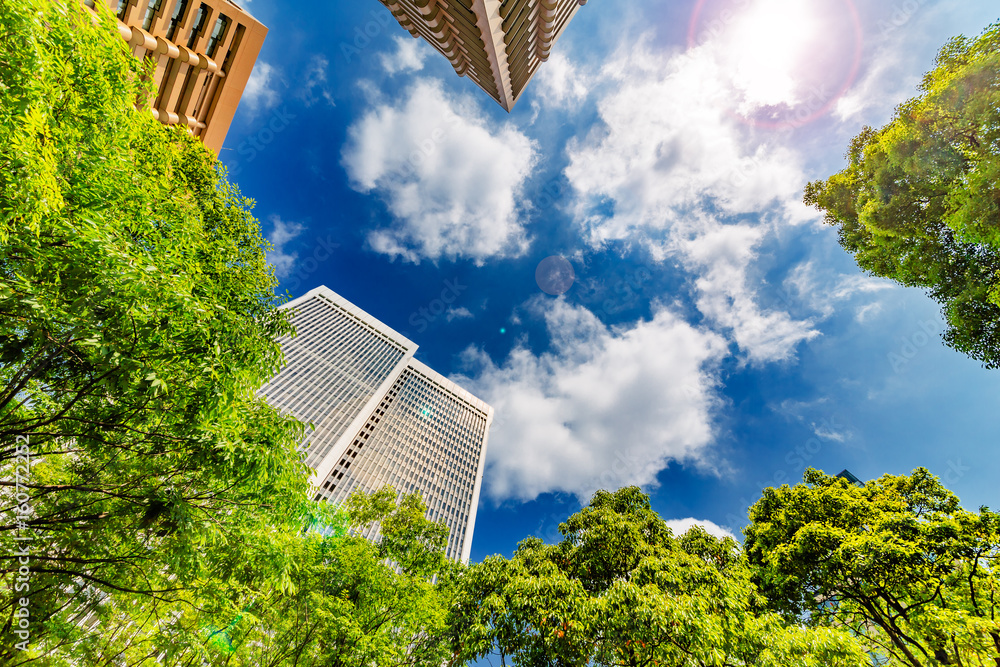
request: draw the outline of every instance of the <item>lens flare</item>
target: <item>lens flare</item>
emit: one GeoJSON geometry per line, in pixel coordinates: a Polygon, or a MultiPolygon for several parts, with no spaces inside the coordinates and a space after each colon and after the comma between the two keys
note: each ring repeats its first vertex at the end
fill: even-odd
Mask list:
{"type": "Polygon", "coordinates": [[[861,62],[863,37],[860,19],[853,0],[699,0],[693,11],[688,34],[689,49],[703,49],[712,57],[732,95],[731,114],[757,128],[797,127],[813,121],[826,114],[855,81],[861,62]]]}

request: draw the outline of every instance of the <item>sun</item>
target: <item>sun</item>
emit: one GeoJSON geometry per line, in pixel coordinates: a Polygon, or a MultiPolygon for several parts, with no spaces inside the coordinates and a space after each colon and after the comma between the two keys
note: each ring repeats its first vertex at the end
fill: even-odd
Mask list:
{"type": "Polygon", "coordinates": [[[807,77],[811,50],[821,39],[821,26],[814,8],[815,3],[799,0],[758,0],[751,4],[743,14],[736,17],[721,46],[725,51],[734,86],[743,93],[742,111],[751,111],[755,108],[780,105],[794,106],[802,101],[801,85],[807,77]]]}
{"type": "Polygon", "coordinates": [[[860,58],[861,32],[853,0],[699,0],[695,6],[689,31],[689,46],[706,50],[711,53],[732,93],[732,112],[755,124],[767,125],[780,116],[807,121],[826,111],[853,81],[860,58]]]}

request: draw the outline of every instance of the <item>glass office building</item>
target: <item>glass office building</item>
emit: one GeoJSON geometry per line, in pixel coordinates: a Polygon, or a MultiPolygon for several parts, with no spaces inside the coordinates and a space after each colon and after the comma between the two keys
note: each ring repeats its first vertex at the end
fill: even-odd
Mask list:
{"type": "MultiPolygon", "coordinates": [[[[261,391],[273,405],[310,425],[301,447],[307,463],[316,471],[313,480],[319,489],[316,497],[339,503],[357,488],[370,493],[389,483],[399,492],[420,492],[429,508],[428,517],[449,527],[448,557],[467,560],[470,552],[488,435],[494,412],[491,407],[412,357],[418,346],[325,287],[320,287],[282,307],[294,310],[292,321],[298,335],[280,340],[287,364],[261,391]]],[[[366,536],[378,539],[378,526],[366,536]]]]}

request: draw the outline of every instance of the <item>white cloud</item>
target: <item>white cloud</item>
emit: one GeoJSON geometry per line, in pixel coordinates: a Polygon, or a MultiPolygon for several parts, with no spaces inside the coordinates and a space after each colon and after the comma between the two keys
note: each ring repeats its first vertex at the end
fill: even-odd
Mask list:
{"type": "Polygon", "coordinates": [[[711,43],[668,58],[642,39],[607,65],[602,77],[612,85],[597,105],[604,127],[570,145],[566,175],[578,195],[576,216],[593,247],[614,239],[645,243],[657,259],[672,258],[696,276],[696,305],[712,322],[731,330],[734,339],[752,363],[789,359],[798,343],[818,335],[809,321],[796,321],[784,312],[762,312],[747,278],[764,238],[779,224],[797,224],[809,218],[798,199],[804,178],[798,155],[773,135],[769,141],[736,119],[731,109],[734,86],[711,43]],[[749,219],[750,214],[760,214],[757,222],[749,219]]]}
{"type": "Polygon", "coordinates": [[[532,81],[532,86],[547,106],[555,108],[565,108],[581,102],[588,94],[589,83],[578,67],[568,59],[566,55],[561,52],[554,52],[532,81]]]}
{"type": "Polygon", "coordinates": [[[488,258],[521,255],[527,246],[519,200],[525,183],[536,161],[536,148],[533,142],[511,125],[489,126],[472,98],[447,96],[436,81],[419,80],[398,104],[379,103],[348,130],[348,140],[342,152],[342,162],[355,189],[364,193],[373,192],[384,200],[395,224],[370,232],[367,239],[372,250],[408,261],[468,258],[481,264],[488,258]]]}
{"type": "Polygon", "coordinates": [[[398,50],[393,54],[380,54],[380,60],[383,68],[390,76],[403,72],[416,72],[423,69],[425,60],[428,54],[427,48],[423,45],[423,41],[411,37],[395,36],[394,41],[398,50]]]}
{"type": "Polygon", "coordinates": [[[598,488],[615,489],[631,484],[655,486],[657,473],[673,461],[711,468],[706,452],[713,439],[712,414],[717,403],[715,374],[718,362],[725,356],[727,346],[721,336],[690,326],[664,305],[655,305],[653,318],[628,328],[607,328],[588,310],[556,300],[538,298],[529,302],[524,309],[544,318],[553,349],[537,356],[524,346],[517,346],[501,365],[495,365],[484,351],[471,347],[463,354],[473,373],[458,381],[495,407],[497,416],[490,433],[485,492],[497,502],[507,499],[529,500],[547,492],[573,493],[584,503],[598,488]]]}
{"type": "Polygon", "coordinates": [[[266,253],[267,261],[274,266],[275,274],[279,279],[287,277],[292,273],[298,254],[286,252],[285,247],[288,243],[300,235],[305,228],[302,224],[282,221],[277,215],[270,218],[273,226],[272,230],[266,237],[273,248],[266,253]]]}
{"type": "MultiPolygon", "coordinates": [[[[859,295],[872,294],[893,289],[895,285],[884,279],[874,278],[858,274],[837,274],[831,270],[820,271],[812,260],[793,267],[783,285],[788,294],[796,296],[804,304],[824,317],[829,317],[835,313],[837,304],[852,300],[859,295]]],[[[873,310],[876,314],[881,307],[877,302],[860,308],[857,317],[860,322],[873,310]]]]}
{"type": "Polygon", "coordinates": [[[944,2],[934,3],[919,1],[878,4],[872,6],[875,29],[867,37],[866,49],[870,52],[865,59],[866,67],[861,77],[837,103],[834,111],[840,121],[861,121],[876,125],[884,123],[899,103],[916,94],[921,72],[931,64],[938,41],[935,35],[941,32],[941,26],[952,23],[975,3],[944,2]]]}
{"type": "Polygon", "coordinates": [[[881,302],[876,301],[859,307],[856,311],[855,320],[859,323],[863,323],[867,321],[871,318],[881,313],[883,306],[881,302]]]}
{"type": "Polygon", "coordinates": [[[736,535],[728,529],[724,528],[709,520],[690,518],[678,519],[666,520],[666,523],[673,533],[675,537],[679,537],[695,526],[699,526],[703,528],[710,534],[718,538],[723,538],[728,537],[737,540],[736,535]]]}
{"type": "Polygon", "coordinates": [[[277,105],[279,98],[278,94],[274,87],[277,77],[277,70],[268,63],[258,60],[255,64],[240,100],[247,107],[251,114],[255,114],[260,111],[269,109],[277,105]]]}
{"type": "Polygon", "coordinates": [[[299,94],[307,107],[312,106],[321,99],[331,106],[335,106],[335,101],[327,83],[327,73],[329,66],[329,61],[325,56],[319,54],[312,56],[306,70],[304,82],[300,89],[299,94]]]}
{"type": "Polygon", "coordinates": [[[445,315],[447,322],[451,322],[456,319],[473,319],[474,315],[468,308],[464,307],[455,308],[451,307],[446,311],[445,315]]]}
{"type": "Polygon", "coordinates": [[[868,60],[870,64],[864,75],[837,102],[834,108],[834,113],[841,122],[849,121],[857,117],[863,118],[871,114],[881,116],[902,100],[912,95],[918,79],[913,76],[900,76],[900,71],[906,71],[901,52],[897,45],[884,45],[876,50],[876,54],[868,60]]]}
{"type": "Polygon", "coordinates": [[[847,433],[836,431],[827,427],[822,425],[818,426],[814,425],[814,433],[817,437],[828,440],[832,440],[838,442],[845,442],[849,436],[847,433]]]}
{"type": "Polygon", "coordinates": [[[811,429],[815,436],[822,439],[843,443],[852,438],[853,434],[843,423],[839,422],[836,412],[836,405],[826,396],[809,401],[798,401],[791,399],[786,399],[776,406],[770,406],[775,412],[782,415],[790,421],[797,422],[811,429]],[[821,415],[818,421],[809,415],[821,415]]]}
{"type": "Polygon", "coordinates": [[[788,313],[779,311],[763,311],[757,306],[752,289],[748,285],[747,270],[755,258],[755,250],[763,238],[766,230],[745,224],[726,225],[705,221],[696,237],[678,243],[684,265],[698,276],[695,281],[697,306],[702,313],[721,326],[730,329],[735,340],[751,362],[760,363],[790,359],[798,343],[819,336],[810,321],[795,320],[788,313]]]}

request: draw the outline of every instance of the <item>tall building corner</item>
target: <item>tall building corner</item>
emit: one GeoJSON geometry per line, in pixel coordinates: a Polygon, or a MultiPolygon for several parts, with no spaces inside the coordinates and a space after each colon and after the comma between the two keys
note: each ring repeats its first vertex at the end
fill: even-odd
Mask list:
{"type": "MultiPolygon", "coordinates": [[[[290,310],[297,335],[280,339],[286,365],[260,392],[278,409],[312,426],[300,446],[304,459],[313,470],[314,499],[337,503],[346,500],[354,490],[372,493],[389,484],[400,494],[419,492],[428,506],[428,519],[444,522],[449,531],[446,557],[467,562],[470,555],[493,407],[414,358],[417,345],[323,285],[281,307],[290,310]]],[[[376,541],[380,536],[377,524],[363,534],[376,541]]]]}
{"type": "Polygon", "coordinates": [[[580,7],[586,4],[587,0],[379,0],[392,14],[399,24],[415,38],[422,38],[448,59],[459,76],[470,78],[508,112],[512,110],[538,69],[550,56],[554,45],[580,7]]]}
{"type": "Polygon", "coordinates": [[[151,112],[160,122],[170,125],[183,125],[217,155],[220,151],[267,34],[267,28],[244,9],[230,0],[82,0],[92,10],[97,2],[104,2],[118,19],[119,33],[135,57],[152,60],[155,64],[153,97],[148,101],[151,112]]]}

